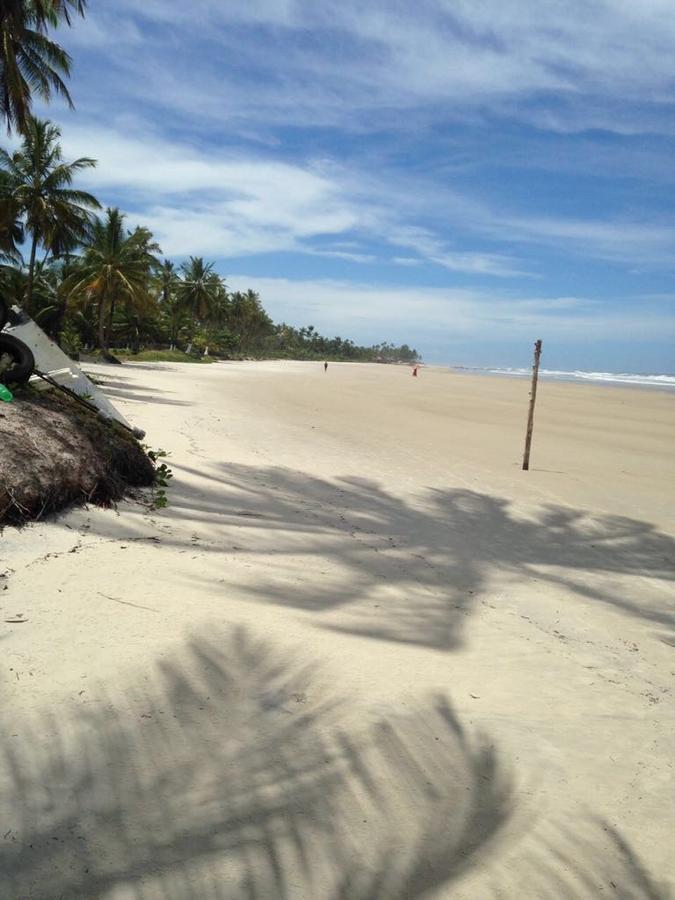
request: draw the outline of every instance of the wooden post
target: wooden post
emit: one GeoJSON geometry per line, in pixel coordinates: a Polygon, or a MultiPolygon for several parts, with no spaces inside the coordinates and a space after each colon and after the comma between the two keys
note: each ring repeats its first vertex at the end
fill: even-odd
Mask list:
{"type": "Polygon", "coordinates": [[[522,469],[529,470],[529,464],[534,418],[534,412],[541,352],[542,348],[542,340],[537,340],[534,345],[534,359],[529,408],[525,446],[522,469]]]}

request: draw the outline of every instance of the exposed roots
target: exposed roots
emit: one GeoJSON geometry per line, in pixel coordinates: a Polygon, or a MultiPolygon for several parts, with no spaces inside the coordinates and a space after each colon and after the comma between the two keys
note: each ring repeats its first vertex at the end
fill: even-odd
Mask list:
{"type": "Polygon", "coordinates": [[[0,525],[19,524],[39,518],[73,503],[92,503],[108,507],[124,496],[130,487],[149,486],[154,482],[154,467],[141,446],[125,429],[106,423],[74,402],[53,390],[45,394],[24,393],[9,404],[0,404],[0,525]]]}

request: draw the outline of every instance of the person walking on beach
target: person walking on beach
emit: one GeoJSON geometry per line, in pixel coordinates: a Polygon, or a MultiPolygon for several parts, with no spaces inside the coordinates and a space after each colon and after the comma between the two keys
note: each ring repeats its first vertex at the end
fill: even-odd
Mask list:
{"type": "Polygon", "coordinates": [[[326,372],[328,367],[328,362],[325,361],[323,365],[324,365],[324,372],[326,372]]]}
{"type": "Polygon", "coordinates": [[[417,377],[418,373],[418,366],[414,366],[412,373],[413,377],[417,377]]]}

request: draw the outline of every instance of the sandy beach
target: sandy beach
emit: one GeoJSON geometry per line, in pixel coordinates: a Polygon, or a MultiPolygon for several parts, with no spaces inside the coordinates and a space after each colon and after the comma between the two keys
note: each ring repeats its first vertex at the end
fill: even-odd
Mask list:
{"type": "Polygon", "coordinates": [[[432,897],[663,897],[675,878],[672,844],[675,821],[673,766],[675,634],[675,394],[544,382],[540,383],[530,472],[520,471],[529,383],[424,369],[416,380],[403,367],[279,362],[204,365],[139,364],[89,367],[130,422],[146,430],[149,446],[165,448],[174,474],[165,511],[125,501],[118,510],[80,509],[0,537],[0,629],[3,725],[0,896],[115,898],[256,897],[319,898],[432,897]]]}

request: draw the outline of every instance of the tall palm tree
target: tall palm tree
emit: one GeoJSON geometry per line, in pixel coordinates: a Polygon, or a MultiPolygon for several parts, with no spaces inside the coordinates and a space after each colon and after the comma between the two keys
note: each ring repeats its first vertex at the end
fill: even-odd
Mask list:
{"type": "Polygon", "coordinates": [[[70,74],[71,58],[65,50],[47,36],[47,29],[63,22],[70,26],[72,13],[84,15],[87,0],[0,0],[0,112],[10,132],[14,128],[24,134],[30,120],[33,93],[49,102],[53,93],[62,95],[72,108],[72,101],[63,78],[70,74]]]}
{"type": "Polygon", "coordinates": [[[120,300],[132,308],[143,310],[153,306],[154,301],[150,291],[150,275],[160,262],[154,254],[160,251],[158,245],[152,242],[151,235],[147,229],[137,228],[132,232],[124,231],[124,215],[116,208],[107,208],[104,219],[96,221],[77,271],[67,281],[66,287],[73,302],[96,302],[98,310],[98,340],[100,348],[107,354],[111,319],[116,305],[120,300]]]}
{"type": "Polygon", "coordinates": [[[171,260],[165,259],[161,264],[157,272],[157,285],[159,289],[159,302],[163,304],[168,304],[175,293],[178,285],[178,273],[176,272],[175,265],[171,260]]]}
{"type": "Polygon", "coordinates": [[[0,169],[0,262],[20,264],[22,259],[19,247],[24,242],[25,233],[21,217],[22,213],[18,201],[12,195],[11,181],[7,172],[0,169]]]}
{"type": "Polygon", "coordinates": [[[48,335],[59,345],[61,332],[63,331],[68,310],[68,294],[64,287],[65,282],[76,270],[78,263],[77,257],[68,255],[58,259],[53,259],[36,263],[33,288],[33,318],[48,335]]]}
{"type": "Polygon", "coordinates": [[[174,349],[178,339],[180,331],[188,324],[189,314],[178,291],[181,282],[174,263],[168,259],[163,261],[157,272],[155,288],[159,305],[163,325],[168,337],[170,349],[174,349]]]}
{"type": "Polygon", "coordinates": [[[190,257],[189,261],[181,266],[181,280],[178,290],[179,296],[184,308],[189,309],[192,319],[192,338],[197,328],[198,323],[208,319],[219,300],[223,290],[223,284],[219,276],[213,270],[213,263],[205,263],[202,257],[190,257]]]}
{"type": "Polygon", "coordinates": [[[98,201],[90,194],[70,187],[77,172],[96,166],[96,160],[84,157],[68,163],[63,162],[59,128],[46,120],[30,119],[20,149],[11,154],[0,147],[0,171],[4,172],[2,178],[5,184],[4,196],[0,201],[0,223],[3,218],[2,210],[14,204],[24,217],[26,231],[32,236],[25,299],[26,309],[31,310],[33,283],[37,247],[40,242],[48,252],[58,255],[71,250],[86,239],[93,220],[92,210],[100,208],[98,201]]]}
{"type": "MultiPolygon", "coordinates": [[[[273,332],[273,322],[262,306],[259,296],[255,291],[249,289],[245,292],[236,292],[231,295],[228,313],[228,325],[231,332],[238,342],[240,352],[244,354],[248,353],[254,344],[262,338],[273,332]]],[[[296,341],[302,332],[295,331],[296,341]]]]}

